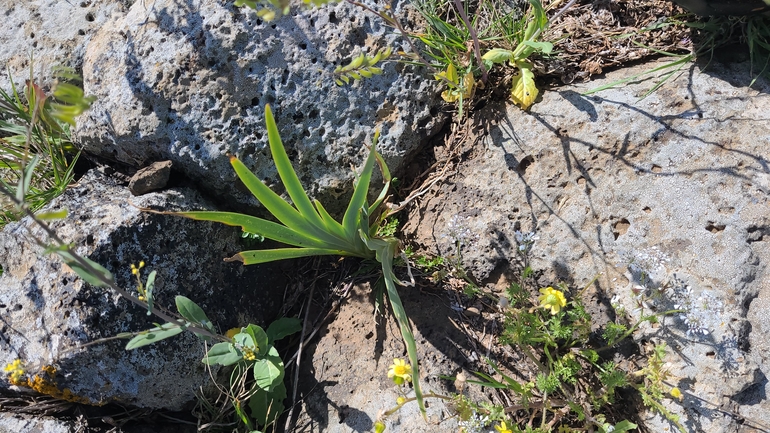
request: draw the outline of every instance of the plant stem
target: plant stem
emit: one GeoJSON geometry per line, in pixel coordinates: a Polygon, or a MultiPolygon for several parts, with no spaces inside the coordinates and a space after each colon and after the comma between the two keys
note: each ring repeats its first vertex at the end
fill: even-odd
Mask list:
{"type": "Polygon", "coordinates": [[[454,0],[454,5],[470,33],[473,43],[475,57],[482,74],[481,79],[483,83],[487,83],[487,71],[481,56],[478,36],[475,28],[468,18],[463,6],[461,0],[454,0]]]}

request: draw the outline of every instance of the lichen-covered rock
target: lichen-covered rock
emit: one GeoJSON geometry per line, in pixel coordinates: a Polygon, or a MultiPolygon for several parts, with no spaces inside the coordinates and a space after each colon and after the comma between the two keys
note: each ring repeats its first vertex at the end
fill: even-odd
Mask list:
{"type": "MultiPolygon", "coordinates": [[[[209,382],[210,374],[200,361],[204,353],[203,341],[188,333],[128,352],[124,350],[126,339],[93,344],[79,351],[78,346],[118,334],[151,328],[159,319],[147,316],[146,311],[105,288],[96,288],[86,283],[54,255],[46,255],[30,238],[30,234],[45,240],[42,230],[27,219],[7,225],[0,235],[0,264],[4,271],[0,279],[0,312],[3,318],[0,364],[4,365],[18,358],[26,364],[29,372],[48,379],[48,375],[39,371],[46,366],[54,366],[55,374],[46,390],[94,404],[113,402],[149,408],[179,410],[192,401],[196,390],[209,382]]],[[[156,305],[175,312],[174,297],[180,293],[199,304],[221,331],[251,322],[264,325],[275,316],[285,285],[279,268],[266,266],[245,267],[240,264],[222,262],[224,258],[244,249],[238,229],[222,225],[142,212],[138,207],[151,207],[166,210],[211,208],[197,193],[185,188],[133,197],[124,186],[117,185],[93,170],[46,209],[68,208],[69,216],[51,224],[61,238],[75,246],[76,251],[111,270],[120,287],[135,291],[136,280],[131,274],[130,265],[145,261],[144,275],[157,270],[155,293],[156,305]]],[[[8,382],[2,381],[0,387],[8,388],[8,382]]]]}
{"type": "Polygon", "coordinates": [[[24,86],[24,80],[30,77],[31,57],[35,73],[34,77],[50,77],[51,68],[58,66],[66,66],[81,69],[85,48],[92,37],[114,14],[119,15],[126,13],[128,1],[101,0],[61,1],[32,0],[22,2],[10,0],[0,0],[0,14],[2,18],[4,31],[0,33],[0,77],[0,88],[10,92],[10,76],[17,86],[24,86]]]}
{"type": "MultiPolygon", "coordinates": [[[[770,292],[769,254],[770,176],[767,144],[770,140],[768,83],[758,80],[755,90],[745,87],[751,80],[748,64],[712,65],[706,74],[695,66],[648,97],[639,99],[653,84],[646,82],[628,84],[590,96],[581,96],[583,91],[659,66],[657,62],[619,71],[602,80],[543,93],[543,99],[527,113],[510,106],[500,124],[492,127],[472,159],[459,166],[457,177],[443,186],[415,212],[406,230],[420,243],[448,257],[455,252],[455,240],[462,239],[462,263],[477,280],[504,286],[518,257],[517,231],[537,233],[530,257],[532,267],[543,272],[542,285],[564,281],[574,290],[581,289],[599,274],[593,304],[603,301],[608,311],[610,297],[638,319],[642,293],[649,297],[661,293],[660,301],[645,302],[661,311],[676,309],[685,311],[666,317],[661,326],[643,328],[635,336],[668,344],[671,379],[686,394],[682,406],[666,400],[668,408],[681,414],[689,431],[738,431],[739,416],[768,425],[768,343],[767,309],[770,292]],[[738,417],[727,416],[720,409],[734,410],[738,417]]],[[[647,426],[654,432],[671,427],[658,419],[647,426]]]]}
{"type": "MultiPolygon", "coordinates": [[[[371,53],[383,47],[396,45],[398,39],[376,17],[344,2],[310,10],[295,8],[291,14],[272,22],[263,22],[251,9],[239,9],[217,0],[161,1],[136,2],[127,15],[106,23],[88,46],[84,68],[85,92],[99,98],[81,119],[76,136],[87,151],[138,167],[165,158],[208,192],[243,203],[256,203],[252,197],[233,188],[235,176],[225,155],[229,152],[241,158],[261,178],[273,184],[278,179],[269,152],[264,118],[265,104],[271,104],[284,142],[301,179],[314,197],[336,197],[348,190],[354,177],[350,165],[359,166],[376,129],[382,131],[379,148],[392,170],[397,171],[425,138],[437,132],[445,117],[439,112],[438,83],[394,62],[384,62],[385,74],[343,88],[334,84],[334,66],[344,64],[363,49],[371,53]]],[[[330,201],[326,207],[331,211],[345,210],[342,202],[330,201]]]]}

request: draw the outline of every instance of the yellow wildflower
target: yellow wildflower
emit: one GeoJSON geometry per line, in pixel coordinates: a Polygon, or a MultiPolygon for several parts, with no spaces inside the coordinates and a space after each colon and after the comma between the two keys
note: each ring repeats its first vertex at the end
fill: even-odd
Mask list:
{"type": "Polygon", "coordinates": [[[406,402],[406,398],[399,396],[396,401],[396,402],[399,406],[404,404],[406,402]]]}
{"type": "Polygon", "coordinates": [[[670,390],[670,395],[675,398],[680,400],[680,402],[683,398],[683,396],[681,390],[677,387],[675,387],[670,390]]]}
{"type": "Polygon", "coordinates": [[[539,290],[541,294],[538,299],[540,303],[540,307],[551,310],[551,315],[557,314],[560,310],[562,308],[566,306],[566,298],[562,292],[551,287],[546,287],[539,290]]]}
{"type": "Polygon", "coordinates": [[[144,267],[145,266],[145,262],[141,260],[138,266],[131,264],[131,269],[132,275],[138,275],[140,269],[144,267]]]}
{"type": "Polygon", "coordinates": [[[404,361],[403,359],[395,358],[393,363],[390,367],[388,373],[388,377],[393,379],[393,380],[397,385],[401,385],[406,381],[408,382],[412,380],[411,373],[411,366],[404,361]]]}
{"type": "Polygon", "coordinates": [[[4,371],[9,374],[11,383],[16,385],[20,383],[22,378],[25,373],[22,363],[20,359],[17,359],[11,363],[10,363],[5,366],[4,371]]]}
{"type": "Polygon", "coordinates": [[[513,433],[510,426],[508,426],[507,421],[502,421],[500,424],[495,426],[495,429],[500,433],[513,433]]]}

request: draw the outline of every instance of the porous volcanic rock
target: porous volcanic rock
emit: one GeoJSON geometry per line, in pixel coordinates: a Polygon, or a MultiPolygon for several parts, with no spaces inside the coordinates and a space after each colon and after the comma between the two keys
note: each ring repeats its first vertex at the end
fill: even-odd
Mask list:
{"type": "MultiPolygon", "coordinates": [[[[78,346],[125,332],[135,332],[150,328],[159,320],[107,288],[98,288],[86,283],[56,256],[47,254],[31,240],[30,235],[46,240],[43,231],[27,218],[19,222],[8,224],[0,234],[0,264],[4,271],[0,279],[0,313],[3,319],[0,365],[21,358],[32,375],[45,365],[55,365],[56,384],[61,391],[68,389],[76,396],[97,404],[113,402],[146,408],[181,410],[193,400],[196,390],[209,382],[210,374],[200,361],[204,353],[203,342],[188,332],[152,345],[130,351],[124,351],[126,340],[115,340],[90,345],[80,350],[78,346]]],[[[250,323],[265,325],[275,318],[285,285],[284,273],[278,265],[245,267],[238,263],[225,263],[222,259],[248,247],[242,243],[238,229],[223,225],[143,212],[138,207],[150,207],[162,210],[213,209],[198,194],[186,187],[133,197],[125,186],[116,184],[98,172],[93,170],[44,209],[68,208],[69,214],[65,219],[52,222],[51,226],[65,242],[70,242],[78,253],[108,268],[121,288],[133,291],[137,284],[129,266],[144,261],[143,275],[156,270],[155,305],[175,312],[174,297],[181,294],[199,304],[220,331],[250,323]]],[[[8,389],[9,384],[2,380],[0,387],[8,389]]]]}
{"type": "Polygon", "coordinates": [[[186,174],[211,194],[240,203],[256,203],[251,196],[232,187],[236,178],[225,154],[237,155],[262,179],[274,184],[278,179],[267,145],[264,117],[266,104],[272,105],[281,135],[299,175],[312,196],[335,198],[324,205],[333,213],[344,210],[344,202],[335,199],[350,190],[354,176],[350,165],[359,166],[376,129],[382,132],[378,147],[392,170],[398,172],[424,139],[438,131],[446,116],[440,113],[439,83],[395,62],[383,62],[384,74],[343,87],[336,86],[333,70],[363,51],[371,55],[388,45],[398,50],[409,49],[380,19],[345,2],[312,9],[293,8],[291,14],[269,23],[258,18],[253,10],[214,0],[156,1],[136,2],[127,14],[105,24],[87,47],[83,72],[85,92],[99,98],[80,120],[76,136],[86,151],[138,167],[156,160],[171,159],[176,170],[186,174]]]}
{"type": "MultiPolygon", "coordinates": [[[[585,97],[581,92],[654,68],[662,63],[650,63],[614,72],[601,80],[542,92],[542,100],[525,113],[513,106],[492,106],[475,115],[482,137],[452,177],[413,213],[405,231],[427,250],[447,256],[454,255],[456,238],[463,237],[462,260],[466,269],[480,282],[505,287],[518,260],[517,231],[538,235],[530,252],[531,267],[543,273],[539,280],[543,286],[565,281],[574,295],[599,274],[586,302],[603,304],[610,312],[610,298],[638,319],[641,294],[650,298],[644,308],[686,310],[666,317],[660,326],[642,328],[634,337],[668,345],[671,383],[686,393],[681,406],[668,400],[664,403],[682,418],[689,431],[732,432],[756,422],[770,426],[768,347],[767,305],[770,294],[769,252],[770,198],[770,113],[770,84],[760,79],[752,89],[749,63],[713,64],[705,72],[694,64],[644,99],[655,80],[641,80],[585,97]]],[[[672,427],[656,417],[648,422],[651,432],[672,427]]]]}
{"type": "Polygon", "coordinates": [[[0,88],[9,93],[11,77],[19,89],[24,85],[24,80],[30,78],[30,65],[34,70],[34,78],[50,78],[51,69],[58,66],[66,66],[81,70],[86,46],[93,36],[114,14],[118,16],[124,14],[132,2],[128,0],[115,1],[108,0],[57,1],[33,0],[21,2],[10,0],[0,0],[0,16],[2,16],[4,32],[0,32],[0,72],[0,88]]]}

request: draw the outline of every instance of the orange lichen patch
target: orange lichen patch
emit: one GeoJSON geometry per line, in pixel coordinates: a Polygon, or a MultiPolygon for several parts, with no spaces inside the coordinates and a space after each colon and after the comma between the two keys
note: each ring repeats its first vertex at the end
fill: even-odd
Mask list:
{"type": "Polygon", "coordinates": [[[37,374],[27,379],[27,383],[14,383],[15,385],[28,387],[38,392],[62,400],[77,403],[93,405],[100,405],[103,403],[94,403],[89,399],[75,394],[68,388],[62,390],[56,385],[55,380],[56,369],[53,366],[47,365],[41,368],[42,374],[37,374]]]}

